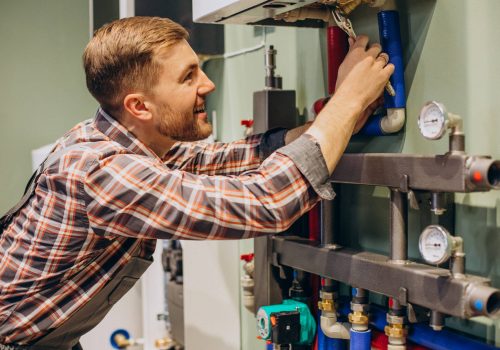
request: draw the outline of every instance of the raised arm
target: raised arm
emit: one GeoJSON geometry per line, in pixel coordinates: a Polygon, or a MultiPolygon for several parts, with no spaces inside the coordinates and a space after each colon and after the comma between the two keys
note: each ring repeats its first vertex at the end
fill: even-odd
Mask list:
{"type": "Polygon", "coordinates": [[[280,147],[284,146],[286,130],[282,129],[275,129],[262,134],[250,136],[245,139],[228,143],[185,142],[177,142],[168,153],[164,159],[165,164],[172,169],[186,171],[195,174],[218,175],[237,175],[243,172],[255,169],[259,167],[263,160],[280,147]]]}

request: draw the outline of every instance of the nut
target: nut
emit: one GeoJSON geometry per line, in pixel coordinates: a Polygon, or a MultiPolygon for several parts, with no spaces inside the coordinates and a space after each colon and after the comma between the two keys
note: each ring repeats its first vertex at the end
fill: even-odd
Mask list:
{"type": "Polygon", "coordinates": [[[387,326],[385,326],[384,330],[385,334],[389,337],[399,338],[403,338],[407,336],[408,332],[407,328],[404,325],[400,324],[391,324],[387,326]]]}
{"type": "Polygon", "coordinates": [[[369,321],[367,315],[366,315],[359,311],[354,311],[354,312],[349,314],[348,317],[350,323],[360,325],[367,325],[369,321]]]}
{"type": "Polygon", "coordinates": [[[319,310],[325,311],[329,311],[331,312],[335,311],[335,309],[333,301],[328,299],[324,300],[318,301],[318,306],[319,310]]]}

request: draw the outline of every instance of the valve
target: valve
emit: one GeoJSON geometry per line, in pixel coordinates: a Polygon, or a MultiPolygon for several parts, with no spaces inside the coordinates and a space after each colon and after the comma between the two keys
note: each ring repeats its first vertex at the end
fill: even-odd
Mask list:
{"type": "Polygon", "coordinates": [[[243,270],[244,268],[245,274],[241,278],[241,286],[243,290],[243,304],[248,311],[254,313],[255,301],[254,291],[254,287],[255,283],[253,278],[254,268],[254,253],[244,254],[240,256],[240,260],[244,261],[243,270]]]}
{"type": "Polygon", "coordinates": [[[244,136],[246,137],[252,134],[253,134],[253,127],[254,121],[252,120],[241,120],[241,125],[245,127],[244,136]]]}

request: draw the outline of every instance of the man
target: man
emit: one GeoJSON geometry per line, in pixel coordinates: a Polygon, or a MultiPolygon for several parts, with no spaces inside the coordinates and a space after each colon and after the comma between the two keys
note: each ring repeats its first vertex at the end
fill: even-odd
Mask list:
{"type": "Polygon", "coordinates": [[[334,193],[327,181],[353,133],[362,126],[393,70],[378,45],[369,46],[366,36],[351,42],[351,49],[340,71],[337,92],[305,133],[305,127],[288,131],[274,130],[236,142],[224,144],[187,143],[205,138],[212,133],[205,109],[205,97],[214,90],[214,85],[200,69],[197,57],[186,41],[187,33],[182,27],[167,19],[134,17],[113,22],[98,30],[88,45],[83,56],[88,89],[101,105],[95,118],[79,124],[60,139],[28,189],[23,202],[3,220],[3,232],[0,237],[0,344],[17,349],[64,349],[79,348],[79,338],[98,323],[118,299],[126,293],[149,265],[157,239],[239,239],[280,232],[284,230],[322,198],[333,199],[334,193]]]}

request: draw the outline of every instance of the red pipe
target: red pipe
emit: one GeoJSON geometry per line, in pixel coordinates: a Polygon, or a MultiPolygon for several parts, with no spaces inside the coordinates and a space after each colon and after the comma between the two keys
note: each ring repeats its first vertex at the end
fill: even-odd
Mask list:
{"type": "MultiPolygon", "coordinates": [[[[338,26],[329,26],[327,29],[327,53],[328,75],[328,95],[333,94],[338,76],[338,70],[348,51],[348,37],[338,26]]],[[[309,239],[319,241],[320,239],[320,206],[319,204],[309,211],[309,239]]],[[[313,297],[312,298],[314,308],[316,306],[319,299],[319,288],[320,282],[317,276],[312,276],[311,280],[313,297]]],[[[324,106],[330,97],[319,100],[315,103],[314,108],[316,115],[324,106]]],[[[314,350],[318,350],[318,336],[316,335],[313,347],[314,350]]]]}
{"type": "Polygon", "coordinates": [[[345,32],[337,26],[329,26],[327,29],[327,44],[328,66],[328,94],[331,95],[335,90],[335,85],[337,81],[338,74],[338,70],[346,55],[348,50],[348,38],[345,32]]]}

